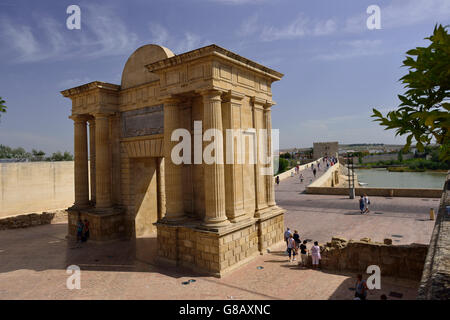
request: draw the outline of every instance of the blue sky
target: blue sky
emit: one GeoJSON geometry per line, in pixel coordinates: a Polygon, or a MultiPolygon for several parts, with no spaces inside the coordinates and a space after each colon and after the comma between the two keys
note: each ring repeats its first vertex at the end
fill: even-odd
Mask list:
{"type": "Polygon", "coordinates": [[[0,124],[0,144],[40,149],[49,153],[59,150],[73,150],[73,123],[68,117],[70,113],[70,100],[62,97],[58,91],[96,80],[120,84],[121,72],[128,56],[141,45],[149,43],[162,44],[176,53],[180,53],[214,43],[283,73],[285,77],[273,85],[274,100],[278,103],[273,110],[273,128],[280,128],[280,147],[309,147],[315,141],[337,140],[341,143],[403,143],[404,138],[394,138],[394,132],[384,130],[370,119],[371,107],[388,110],[398,105],[397,95],[404,91],[398,80],[407,70],[400,67],[406,51],[416,46],[428,44],[422,39],[430,35],[436,23],[450,24],[450,0],[444,0],[318,0],[314,1],[294,0],[249,0],[79,1],[36,1],[2,0],[0,4],[0,95],[7,101],[8,111],[2,118],[0,124]],[[67,30],[66,25],[66,7],[75,3],[81,7],[81,30],[67,30]],[[381,8],[381,30],[369,30],[366,25],[368,6],[374,4],[381,8]]]}

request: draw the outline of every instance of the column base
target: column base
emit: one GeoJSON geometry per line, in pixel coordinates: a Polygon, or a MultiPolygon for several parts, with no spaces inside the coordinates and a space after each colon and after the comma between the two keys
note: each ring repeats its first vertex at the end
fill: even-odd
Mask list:
{"type": "Polygon", "coordinates": [[[216,230],[206,229],[199,220],[184,224],[172,225],[157,223],[158,264],[187,268],[197,273],[221,277],[225,274],[232,271],[262,254],[266,253],[268,248],[283,242],[284,226],[283,210],[281,209],[276,213],[272,212],[259,219],[250,218],[237,224],[231,222],[226,228],[217,228],[216,230]]]}
{"type": "Polygon", "coordinates": [[[211,229],[222,228],[230,225],[231,224],[229,220],[227,219],[223,220],[223,218],[218,219],[216,218],[211,218],[213,219],[209,219],[203,222],[201,226],[202,228],[211,229]]]}
{"type": "Polygon", "coordinates": [[[181,216],[173,216],[173,217],[165,215],[161,220],[162,223],[171,224],[176,224],[181,223],[189,219],[189,217],[185,215],[181,216]]]}
{"type": "Polygon", "coordinates": [[[255,211],[255,217],[257,218],[262,216],[272,211],[271,207],[263,207],[265,208],[260,208],[255,211]]]}

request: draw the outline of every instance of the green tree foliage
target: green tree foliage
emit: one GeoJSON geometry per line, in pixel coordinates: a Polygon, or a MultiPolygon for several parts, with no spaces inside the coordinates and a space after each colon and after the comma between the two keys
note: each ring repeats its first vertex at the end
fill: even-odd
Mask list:
{"type": "Polygon", "coordinates": [[[54,153],[53,153],[51,157],[46,159],[49,161],[73,161],[73,157],[70,153],[66,151],[67,152],[62,153],[59,151],[54,153]]]}
{"type": "Polygon", "coordinates": [[[34,149],[32,149],[33,161],[43,161],[45,156],[45,152],[44,152],[41,150],[38,151],[34,149]]]}
{"type": "Polygon", "coordinates": [[[7,107],[5,106],[5,102],[2,98],[1,96],[0,98],[0,117],[1,119],[1,114],[6,112],[7,107]]]}
{"type": "Polygon", "coordinates": [[[440,147],[439,153],[440,159],[445,161],[450,159],[450,83],[450,37],[447,26],[438,25],[434,29],[433,35],[427,38],[432,43],[427,47],[418,47],[407,52],[407,56],[402,65],[410,71],[400,79],[407,90],[403,95],[398,95],[401,102],[397,110],[388,112],[385,117],[374,107],[372,117],[388,130],[395,129],[397,135],[407,135],[407,142],[403,151],[408,151],[414,137],[418,151],[423,152],[425,146],[430,144],[433,138],[440,147]]]}
{"type": "Polygon", "coordinates": [[[285,159],[280,157],[279,160],[279,169],[278,173],[280,173],[285,172],[289,165],[289,161],[285,159]]]}
{"type": "Polygon", "coordinates": [[[401,162],[403,161],[403,153],[401,149],[398,153],[398,161],[401,162]]]}
{"type": "Polygon", "coordinates": [[[280,158],[288,159],[291,159],[292,157],[290,153],[288,152],[282,154],[281,153],[280,158]]]}
{"type": "Polygon", "coordinates": [[[49,157],[45,157],[45,152],[41,150],[32,149],[32,153],[28,152],[22,147],[14,148],[0,144],[0,159],[15,159],[21,161],[25,160],[32,161],[73,161],[73,156],[70,152],[66,152],[62,153],[59,151],[54,153],[49,157]]]}

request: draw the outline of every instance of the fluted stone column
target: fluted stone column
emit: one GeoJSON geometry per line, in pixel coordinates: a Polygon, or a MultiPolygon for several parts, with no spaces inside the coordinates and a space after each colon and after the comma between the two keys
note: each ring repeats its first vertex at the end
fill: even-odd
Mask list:
{"type": "Polygon", "coordinates": [[[89,124],[89,151],[90,157],[89,155],[90,165],[90,176],[91,198],[91,203],[95,205],[96,199],[96,172],[95,168],[96,168],[95,164],[96,160],[95,153],[96,155],[95,144],[95,119],[90,119],[88,120],[89,124]]]}
{"type": "MultiPolygon", "coordinates": [[[[211,164],[204,163],[205,205],[205,215],[203,225],[207,227],[222,227],[231,223],[227,218],[225,208],[225,190],[223,141],[218,141],[215,137],[213,142],[208,142],[207,144],[213,143],[215,148],[216,155],[221,155],[222,159],[221,164],[218,160],[211,164]]],[[[203,97],[203,124],[205,132],[209,129],[216,129],[222,132],[221,92],[216,90],[208,90],[201,93],[203,97]]]]}
{"type": "MultiPolygon", "coordinates": [[[[264,107],[264,117],[265,125],[267,132],[267,153],[270,158],[270,164],[266,167],[268,167],[271,173],[273,173],[273,163],[272,138],[271,133],[272,129],[271,118],[271,104],[266,104],[264,107]]],[[[275,205],[274,185],[274,181],[273,174],[269,174],[271,175],[266,175],[266,191],[267,203],[270,207],[275,205]]]]}
{"type": "Polygon", "coordinates": [[[164,100],[164,165],[165,177],[164,175],[166,202],[166,207],[165,220],[170,221],[180,221],[186,218],[185,217],[183,199],[183,193],[182,164],[178,165],[173,163],[171,157],[172,148],[179,142],[175,141],[171,141],[172,132],[177,129],[181,128],[181,111],[179,108],[180,100],[172,97],[164,100]]]}
{"type": "Polygon", "coordinates": [[[256,204],[255,217],[259,217],[267,210],[264,210],[268,207],[266,195],[266,183],[265,178],[266,176],[262,174],[262,168],[263,168],[260,157],[260,153],[262,152],[261,148],[265,146],[260,146],[260,137],[261,133],[260,129],[264,129],[264,119],[263,113],[264,109],[263,107],[266,101],[253,96],[252,100],[253,104],[253,119],[254,125],[256,132],[256,151],[257,153],[255,157],[256,161],[255,166],[255,186],[256,204]]]}
{"type": "Polygon", "coordinates": [[[112,207],[111,196],[111,159],[109,141],[109,114],[95,114],[95,135],[96,157],[96,209],[106,209],[112,207]]]}
{"type": "Polygon", "coordinates": [[[156,159],[157,181],[158,212],[158,220],[159,220],[165,217],[166,211],[166,205],[165,184],[165,177],[164,162],[164,158],[161,157],[156,159]]]}
{"type": "Polygon", "coordinates": [[[226,214],[229,220],[234,223],[246,219],[244,208],[243,187],[243,161],[239,161],[237,153],[242,152],[242,142],[241,121],[240,116],[234,116],[240,114],[242,106],[242,100],[245,96],[244,94],[230,90],[224,97],[222,103],[222,111],[225,159],[225,186],[226,208],[226,214]],[[233,135],[228,135],[227,130],[232,130],[233,135]],[[234,143],[236,138],[238,143],[234,143]]]}
{"type": "Polygon", "coordinates": [[[87,124],[87,117],[82,115],[77,115],[69,117],[74,121],[74,171],[75,193],[75,199],[74,208],[86,208],[89,204],[89,189],[88,166],[87,124]]]}

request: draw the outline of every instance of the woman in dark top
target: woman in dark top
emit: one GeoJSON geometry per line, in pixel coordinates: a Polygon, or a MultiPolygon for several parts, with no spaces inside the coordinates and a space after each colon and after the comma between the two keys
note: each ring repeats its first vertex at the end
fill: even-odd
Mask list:
{"type": "Polygon", "coordinates": [[[293,237],[297,245],[297,249],[300,243],[300,238],[297,230],[295,230],[294,233],[293,237]]]}

